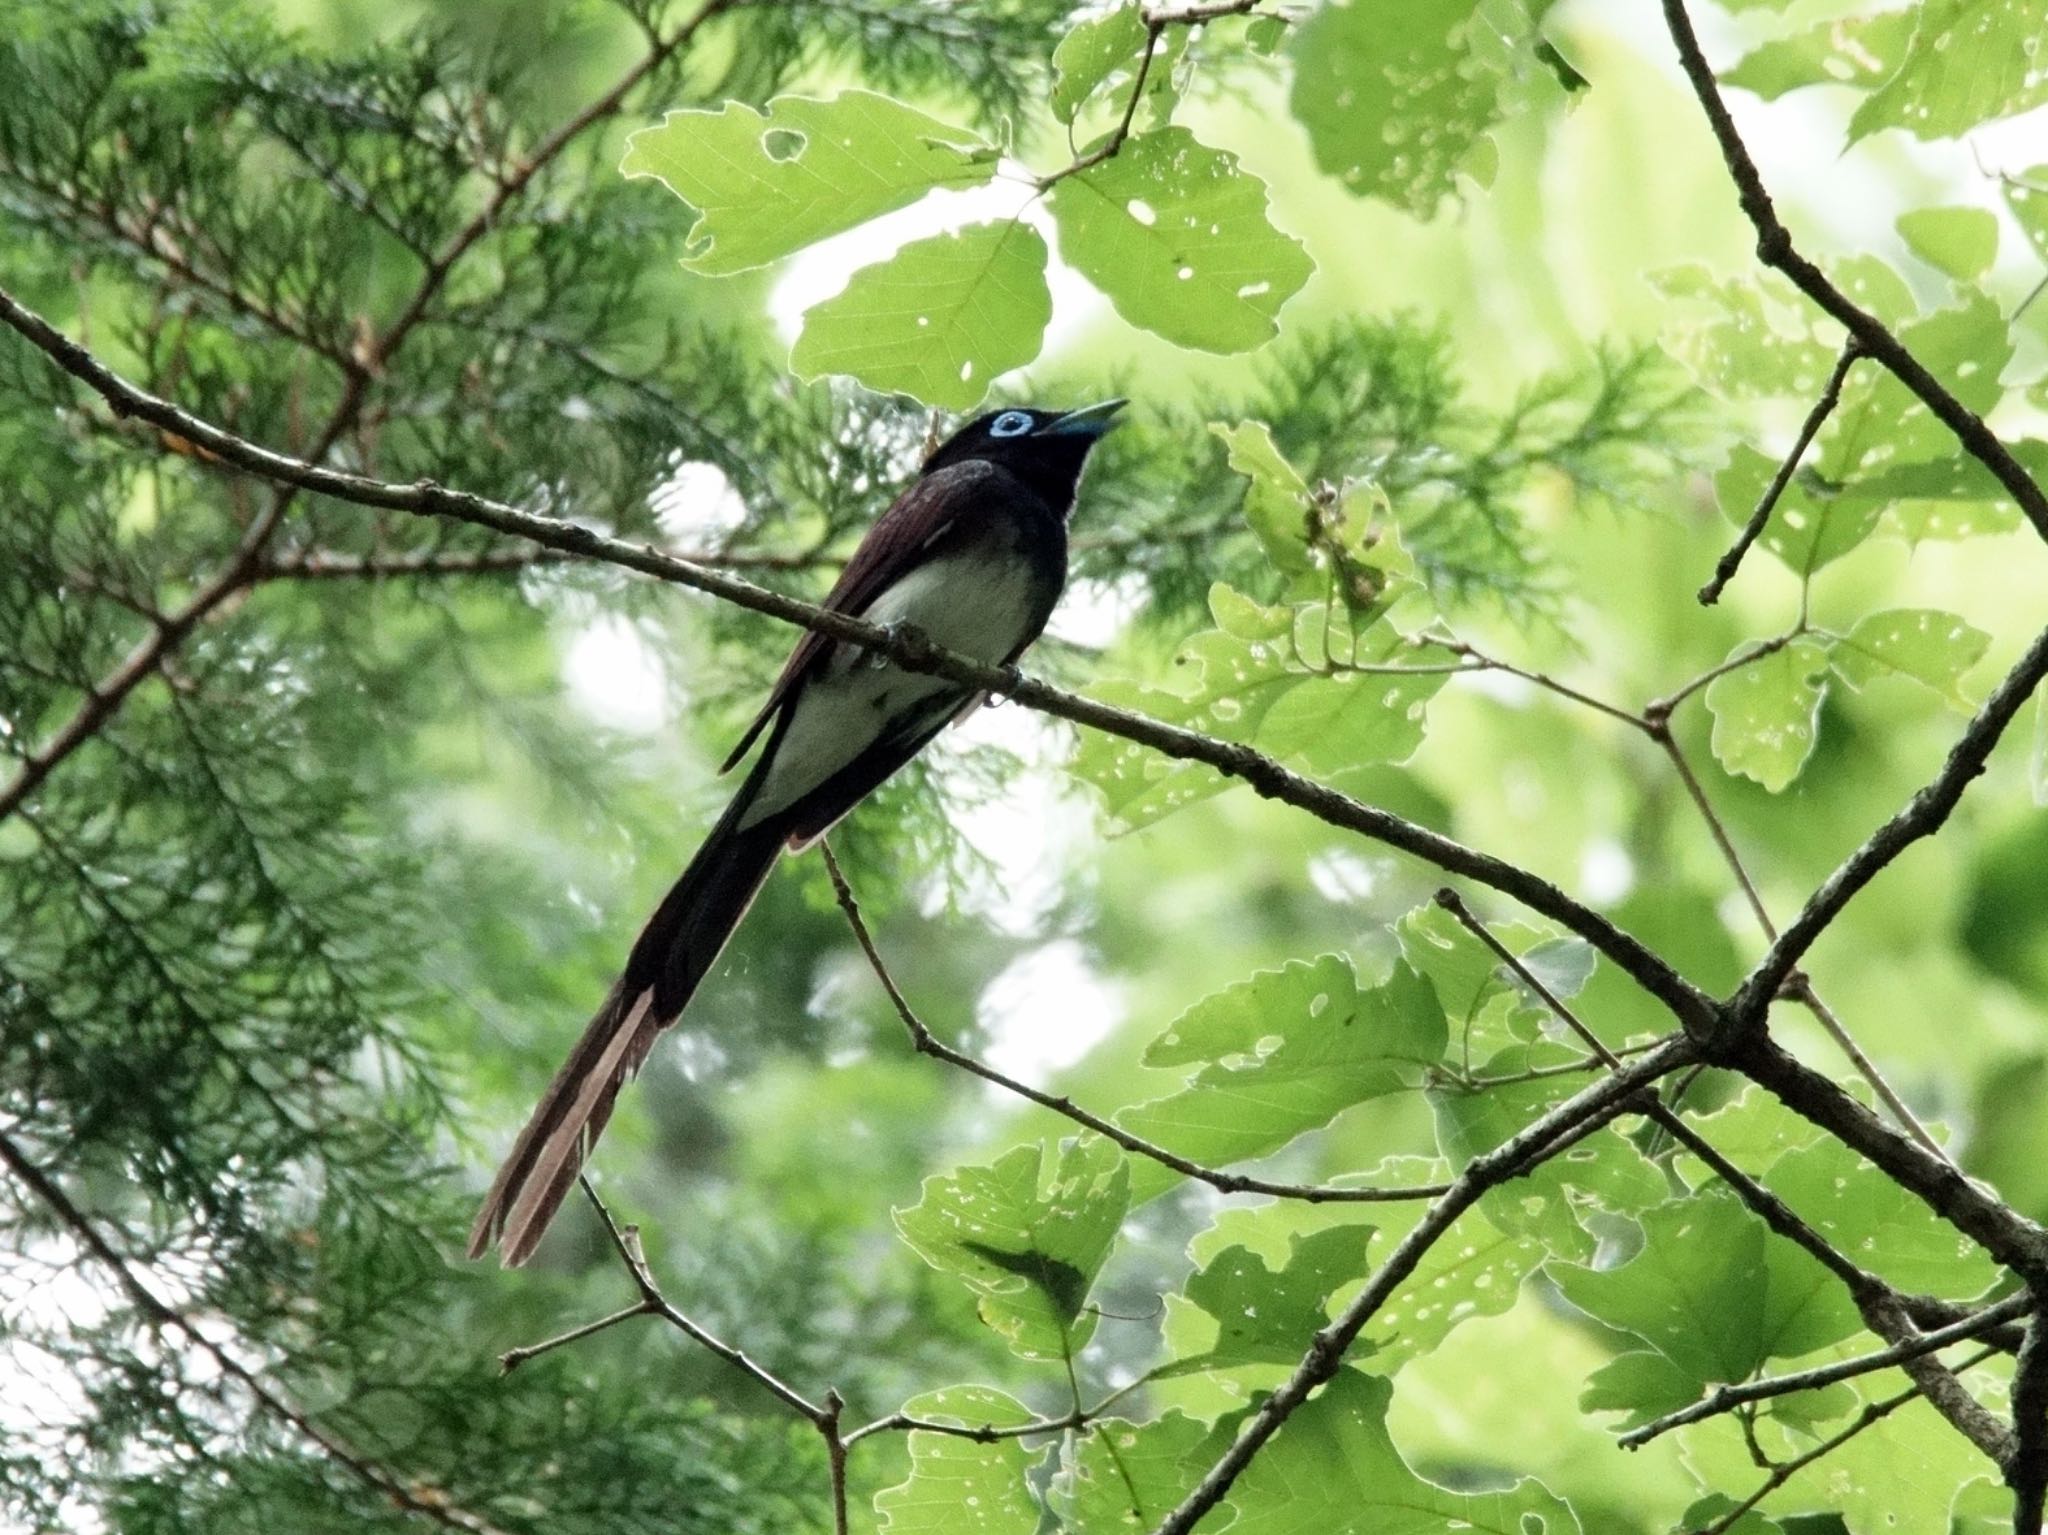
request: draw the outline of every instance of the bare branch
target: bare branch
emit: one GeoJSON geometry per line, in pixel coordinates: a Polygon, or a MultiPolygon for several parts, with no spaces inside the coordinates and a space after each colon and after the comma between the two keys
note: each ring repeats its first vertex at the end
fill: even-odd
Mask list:
{"type": "Polygon", "coordinates": [[[1386,1202],[1434,1199],[1448,1191],[1448,1184],[1382,1188],[1282,1183],[1209,1168],[1137,1136],[1114,1123],[1079,1106],[1066,1096],[1050,1094],[1021,1082],[939,1040],[909,1004],[881,956],[849,884],[827,841],[818,843],[839,904],[871,968],[884,989],[916,1049],[1062,1115],[1125,1149],[1227,1193],[1256,1193],[1307,1203],[1386,1202]]]}
{"type": "Polygon", "coordinates": [[[2034,1310],[2033,1297],[2023,1292],[1981,1310],[1965,1320],[1880,1351],[1797,1372],[1717,1388],[1704,1399],[1621,1435],[1618,1441],[1625,1448],[1636,1449],[1673,1430],[1763,1399],[1814,1389],[1904,1363],[1980,1335],[2034,1310]]]}
{"type": "MultiPolygon", "coordinates": [[[[176,430],[234,468],[343,501],[471,523],[583,557],[601,560],[717,596],[733,604],[855,644],[901,665],[1009,698],[1026,707],[1111,733],[1183,760],[1202,762],[1271,798],[1500,890],[1581,935],[1666,1006],[1691,1032],[1714,1033],[1719,1007],[1631,934],[1540,876],[1304,777],[1248,746],[1222,740],[1062,690],[1007,668],[992,667],[940,650],[913,629],[885,628],[784,595],[657,550],[426,481],[403,485],[339,471],[273,452],[217,427],[129,383],[1,290],[0,317],[123,413],[176,430]]],[[[0,796],[0,815],[11,806],[0,796]]]]}
{"type": "Polygon", "coordinates": [[[1861,346],[1853,337],[1843,348],[1822,393],[1800,428],[1798,435],[1733,545],[1721,557],[1710,580],[1697,592],[1701,605],[1715,605],[1749,549],[1762,532],[1805,452],[1839,402],[1846,378],[1855,361],[1863,355],[1861,346]]]}
{"type": "Polygon", "coordinates": [[[2037,1306],[2019,1354],[2011,1395],[2013,1449],[2005,1468],[2006,1481],[2015,1495],[2014,1528],[2015,1535],[2037,1535],[2044,1525],[2044,1503],[2048,1503],[2048,1321],[2037,1306]]]}
{"type": "Polygon", "coordinates": [[[1757,253],[1761,262],[1784,273],[1808,298],[1846,327],[1855,346],[1885,367],[1955,434],[1964,448],[1986,466],[2042,537],[2048,538],[2048,497],[1994,432],[1933,375],[1878,318],[1857,306],[1811,261],[1798,252],[1727,109],[1713,71],[1699,44],[1683,0],[1663,0],[1663,11],[1685,75],[1709,122],[1743,209],[1757,232],[1757,253]]]}

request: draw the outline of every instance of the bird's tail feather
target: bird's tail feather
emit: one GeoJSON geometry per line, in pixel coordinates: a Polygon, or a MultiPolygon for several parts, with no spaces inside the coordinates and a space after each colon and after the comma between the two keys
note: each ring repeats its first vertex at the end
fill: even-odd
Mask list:
{"type": "Polygon", "coordinates": [[[752,903],[790,834],[784,817],[771,816],[755,826],[741,825],[754,788],[750,782],[739,794],[639,935],[620,978],[542,1097],[486,1196],[470,1235],[468,1254],[473,1259],[500,1244],[505,1265],[518,1266],[529,1258],[565,1198],[612,1112],[619,1091],[637,1073],[660,1033],[676,1021],[752,903]]]}

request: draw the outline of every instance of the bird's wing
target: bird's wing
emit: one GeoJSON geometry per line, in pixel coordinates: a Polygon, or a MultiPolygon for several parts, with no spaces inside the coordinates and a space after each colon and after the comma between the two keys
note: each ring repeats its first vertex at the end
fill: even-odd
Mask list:
{"type": "MultiPolygon", "coordinates": [[[[927,474],[906,489],[866,533],[821,606],[828,610],[858,617],[887,588],[922,563],[930,550],[985,487],[1004,473],[988,462],[971,460],[927,474]]],[[[763,706],[719,770],[728,771],[742,759],[769,722],[813,669],[824,662],[838,642],[815,630],[807,630],[798,641],[763,706]]]]}

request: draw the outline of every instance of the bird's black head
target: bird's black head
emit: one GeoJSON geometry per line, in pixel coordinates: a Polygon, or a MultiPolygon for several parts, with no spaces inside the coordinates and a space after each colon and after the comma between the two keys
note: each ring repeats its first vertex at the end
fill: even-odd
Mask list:
{"type": "Polygon", "coordinates": [[[924,473],[971,460],[983,460],[1004,468],[1042,495],[1055,511],[1063,515],[1070,511],[1080,473],[1094,444],[1115,425],[1115,417],[1127,401],[1114,399],[1066,412],[1016,407],[986,413],[965,425],[934,452],[924,465],[924,473]]]}

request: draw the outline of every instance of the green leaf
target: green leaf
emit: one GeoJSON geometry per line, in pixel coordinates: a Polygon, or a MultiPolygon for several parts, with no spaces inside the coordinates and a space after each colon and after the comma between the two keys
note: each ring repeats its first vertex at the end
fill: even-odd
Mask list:
{"type": "Polygon", "coordinates": [[[1087,99],[1121,68],[1134,65],[1146,44],[1148,33],[1138,3],[1126,3],[1101,15],[1084,20],[1063,38],[1053,53],[1055,80],[1050,93],[1051,111],[1060,122],[1072,123],[1087,99]]]}
{"type": "Polygon", "coordinates": [[[1896,226],[1914,255],[1961,282],[1975,282],[1995,262],[1998,243],[1998,220],[1989,210],[1977,207],[1957,206],[1912,210],[1897,217],[1896,226]]]}
{"type": "Polygon", "coordinates": [[[1860,687],[1881,675],[1900,675],[1922,683],[1959,708],[1971,707],[1960,688],[1960,678],[1984,656],[1991,637],[1953,614],[1930,610],[1898,609],[1869,614],[1832,647],[1833,668],[1851,685],[1860,687]]]}
{"type": "Polygon", "coordinates": [[[1571,1508],[1534,1480],[1522,1480],[1500,1491],[1459,1493],[1419,1477],[1400,1455],[1385,1426],[1394,1386],[1387,1378],[1345,1369],[1297,1412],[1242,1473],[1229,1498],[1238,1516],[1228,1527],[1233,1535],[1430,1535],[1453,1530],[1475,1535],[1577,1535],[1580,1526],[1571,1508]]]}
{"type": "Polygon", "coordinates": [[[1130,1202],[1129,1169],[1119,1148],[1097,1136],[1066,1143],[1048,1171],[1039,1145],[1017,1147],[987,1166],[971,1166],[925,1180],[918,1205],[894,1211],[895,1226],[908,1244],[934,1267],[958,1277],[980,1297],[979,1314],[1022,1358],[1068,1360],[1092,1334],[1093,1316],[1081,1316],[1086,1296],[1107,1256],[1130,1202]]]}
{"type": "MultiPolygon", "coordinates": [[[[909,1435],[910,1473],[906,1481],[878,1492],[874,1500],[883,1535],[1035,1535],[1042,1513],[1026,1479],[1045,1454],[1014,1437],[981,1442],[955,1435],[916,1430],[909,1435]]],[[[963,1428],[1014,1427],[1034,1420],[1026,1407],[1000,1391],[985,1386],[959,1386],[925,1394],[904,1404],[903,1412],[922,1420],[950,1423],[963,1428]]]]}
{"type": "Polygon", "coordinates": [[[1698,1385],[1739,1382],[1756,1370],[1768,1356],[1764,1309],[1768,1294],[1764,1226],[1725,1188],[1711,1188],[1640,1213],[1645,1245],[1628,1263],[1607,1271],[1553,1262],[1549,1271],[1567,1300],[1597,1320],[1642,1339],[1698,1385]]]}
{"type": "MultiPolygon", "coordinates": [[[[1210,589],[1211,609],[1219,627],[1193,635],[1174,659],[1184,669],[1184,691],[1114,681],[1092,687],[1090,696],[1225,739],[1253,744],[1342,788],[1346,777],[1372,765],[1405,760],[1422,740],[1426,705],[1447,679],[1439,668],[1448,653],[1415,645],[1383,619],[1369,624],[1339,659],[1370,666],[1400,666],[1397,674],[1309,670],[1300,657],[1322,661],[1324,606],[1265,606],[1219,584],[1210,589]]],[[[1204,764],[1168,759],[1121,738],[1088,732],[1081,737],[1071,769],[1102,794],[1111,835],[1135,829],[1230,787],[1231,780],[1204,764]]]]}
{"type": "Polygon", "coordinates": [[[1068,1442],[1066,1464],[1053,1484],[1051,1500],[1060,1520],[1061,1535],[1139,1535],[1158,1526],[1191,1490],[1224,1448],[1215,1429],[1178,1411],[1170,1411],[1143,1426],[1121,1419],[1102,1420],[1091,1433],[1068,1442]]]}
{"type": "Polygon", "coordinates": [[[1774,793],[1781,791],[1796,778],[1813,748],[1828,656],[1822,645],[1802,638],[1717,678],[1706,690],[1705,703],[1714,718],[1710,749],[1727,771],[1749,777],[1774,793]]]}
{"type": "Polygon", "coordinates": [[[1996,1265],[1972,1242],[1955,1231],[1913,1196],[1843,1144],[1830,1138],[1785,1153],[1772,1166],[1762,1181],[1834,1245],[1880,1277],[1905,1290],[1962,1298],[1975,1297],[1988,1289],[1998,1275],[1996,1265]]]}
{"type": "Polygon", "coordinates": [[[1672,351],[1703,385],[1726,399],[1774,398],[1788,394],[1810,398],[1818,394],[1830,372],[1838,347],[1822,335],[1824,321],[1776,274],[1763,274],[1752,280],[1720,280],[1700,264],[1690,263],[1650,272],[1651,286],[1678,306],[1668,334],[1672,351]]]}
{"type": "Polygon", "coordinates": [[[1824,21],[1795,36],[1761,45],[1720,76],[1725,84],[1752,91],[1768,100],[1807,86],[1838,84],[1864,89],[1872,88],[1894,71],[1906,56],[1914,25],[1914,13],[1909,10],[1890,10],[1867,16],[1853,16],[1824,21]]]}
{"type": "Polygon", "coordinates": [[[1294,1237],[1286,1265],[1274,1271],[1259,1254],[1240,1244],[1225,1248],[1187,1280],[1184,1298],[1214,1319],[1218,1333],[1212,1346],[1203,1353],[1175,1361],[1161,1374],[1173,1374],[1259,1363],[1293,1366],[1298,1363],[1311,1337],[1329,1322],[1330,1303],[1340,1288],[1363,1277],[1369,1269],[1368,1250],[1375,1233],[1374,1225],[1346,1222],[1294,1237]]]}
{"type": "Polygon", "coordinates": [[[2006,203],[2039,258],[2048,261],[2048,163],[2002,179],[2002,189],[2006,203]]]}
{"type": "Polygon", "coordinates": [[[1622,1433],[1697,1401],[1701,1392],[1694,1372],[1677,1364],[1660,1352],[1639,1350],[1619,1354],[1588,1376],[1578,1402],[1582,1413],[1620,1412],[1626,1415],[1614,1428],[1622,1433]]]}
{"type": "Polygon", "coordinates": [[[772,99],[765,115],[744,103],[728,102],[721,109],[670,112],[660,125],[631,134],[621,166],[623,175],[656,177],[699,213],[682,264],[699,273],[722,275],[759,267],[915,200],[936,187],[970,187],[991,180],[997,164],[996,148],[971,133],[935,119],[889,97],[853,89],[828,100],[791,96],[772,99]]]}
{"type": "Polygon", "coordinates": [[[1501,78],[1473,56],[1474,33],[1483,25],[1473,0],[1401,0],[1400,4],[1339,0],[1316,11],[1298,30],[1293,45],[1295,80],[1289,105],[1309,137],[1318,166],[1356,194],[1378,198],[1427,219],[1454,189],[1456,172],[1472,164],[1488,180],[1493,145],[1484,137],[1500,116],[1501,78]]]}
{"type": "MultiPolygon", "coordinates": [[[[1952,459],[1957,448],[1952,433],[1889,371],[1866,365],[1855,373],[1820,439],[1816,468],[1821,479],[1832,486],[1849,483],[1869,472],[1895,465],[1952,459]]],[[[2004,395],[2000,377],[2013,356],[2009,322],[1997,304],[1980,291],[1972,290],[1964,302],[1897,328],[1900,341],[1963,403],[1980,414],[1989,412],[2004,395]]]]}
{"type": "Polygon", "coordinates": [[[1233,426],[1213,422],[1209,430],[1226,445],[1229,466],[1249,481],[1244,504],[1245,519],[1276,569],[1287,575],[1299,575],[1315,568],[1308,538],[1308,485],[1296,469],[1280,454],[1264,422],[1246,421],[1233,426]]]}
{"type": "Polygon", "coordinates": [[[934,407],[964,411],[979,403],[996,376],[1036,359],[1051,315],[1051,298],[1045,277],[1048,251],[1036,229],[1020,221],[1004,220],[914,241],[890,258],[857,271],[843,291],[808,310],[790,360],[792,369],[806,379],[829,373],[845,374],[878,391],[905,394],[934,407]]]}
{"type": "Polygon", "coordinates": [[[1275,313],[1304,284],[1314,265],[1299,242],[1276,229],[1267,217],[1265,183],[1239,168],[1235,155],[1203,146],[1184,128],[1168,127],[1131,136],[1113,157],[1056,183],[1049,196],[1063,258],[1102,290],[1126,321],[1184,347],[1228,353],[1256,347],[1276,334],[1275,313]]]}
{"type": "Polygon", "coordinates": [[[1987,121],[2016,115],[2048,101],[2048,72],[2039,56],[2042,38],[2048,35],[2048,0],[1924,0],[1913,10],[1918,22],[1897,69],[1861,104],[1848,125],[1850,144],[1884,128],[1902,127],[1921,140],[1955,138],[1987,121]]]}
{"type": "MultiPolygon", "coordinates": [[[[1796,574],[1806,579],[1859,545],[1876,529],[1883,505],[1871,497],[1838,495],[1795,474],[1774,506],[1760,539],[1762,545],[1796,574]]],[[[1737,444],[1714,480],[1717,501],[1729,522],[1743,525],[1750,518],[1779,467],[1771,458],[1746,444],[1737,444]]]]}
{"type": "MultiPolygon", "coordinates": [[[[1382,986],[1361,989],[1348,959],[1328,954],[1313,961],[1292,961],[1214,994],[1189,1008],[1145,1050],[1144,1064],[1158,1069],[1200,1065],[1185,1089],[1121,1112],[1119,1125],[1206,1165],[1216,1166],[1267,1155],[1356,1103],[1419,1086],[1427,1069],[1441,1060],[1446,1041],[1445,1021],[1430,984],[1401,964],[1382,986]]],[[[1163,1169],[1138,1171],[1139,1197],[1148,1197],[1173,1176],[1163,1169]]]]}
{"type": "MultiPolygon", "coordinates": [[[[1391,1374],[1408,1362],[1433,1352],[1460,1324],[1508,1312],[1516,1303],[1523,1280],[1543,1263],[1547,1250],[1537,1237],[1502,1230],[1489,1221],[1467,1215],[1430,1249],[1375,1317],[1368,1338],[1372,1352],[1358,1362],[1374,1374],[1391,1374]]],[[[1420,1203],[1404,1207],[1406,1218],[1380,1217],[1383,1241],[1390,1245],[1404,1236],[1424,1208],[1420,1203]]]]}

